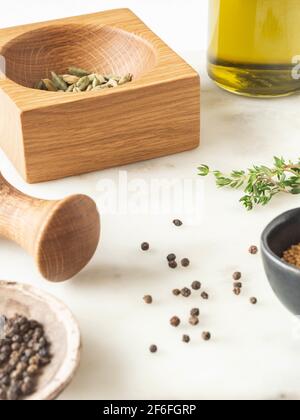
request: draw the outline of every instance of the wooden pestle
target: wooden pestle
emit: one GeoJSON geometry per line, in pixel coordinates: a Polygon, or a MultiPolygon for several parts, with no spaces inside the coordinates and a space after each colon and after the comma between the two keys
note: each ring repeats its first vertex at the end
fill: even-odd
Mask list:
{"type": "Polygon", "coordinates": [[[40,272],[47,279],[54,282],[64,281],[72,277],[85,267],[94,254],[98,245],[100,236],[100,217],[94,201],[86,195],[73,195],[59,201],[51,201],[34,198],[24,194],[13,187],[0,175],[0,235],[17,243],[33,256],[40,272]]]}

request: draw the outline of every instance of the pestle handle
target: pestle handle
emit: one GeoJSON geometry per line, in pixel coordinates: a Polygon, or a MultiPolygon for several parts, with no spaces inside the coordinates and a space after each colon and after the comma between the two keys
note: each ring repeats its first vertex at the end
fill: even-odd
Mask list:
{"type": "Polygon", "coordinates": [[[42,275],[49,280],[57,282],[67,280],[79,272],[90,260],[94,254],[98,245],[100,236],[100,217],[95,202],[86,195],[73,195],[62,200],[52,201],[35,198],[24,194],[8,183],[0,173],[0,236],[4,237],[17,243],[33,256],[42,275]]]}

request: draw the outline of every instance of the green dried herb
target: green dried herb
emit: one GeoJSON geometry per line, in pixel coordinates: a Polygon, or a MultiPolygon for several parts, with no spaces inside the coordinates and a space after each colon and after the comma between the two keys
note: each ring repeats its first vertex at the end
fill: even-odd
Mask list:
{"type": "Polygon", "coordinates": [[[80,77],[88,76],[89,74],[89,72],[84,69],[83,69],[76,67],[69,67],[69,69],[68,70],[70,75],[72,75],[82,78],[80,77]]]}
{"type": "Polygon", "coordinates": [[[274,166],[272,167],[254,165],[252,168],[245,170],[234,170],[228,176],[219,171],[211,171],[207,165],[201,165],[199,168],[199,175],[204,177],[211,174],[215,176],[217,187],[228,187],[234,189],[244,189],[245,195],[239,200],[247,210],[251,210],[257,205],[267,205],[272,199],[276,195],[280,193],[286,193],[295,195],[300,193],[300,157],[296,163],[288,161],[283,158],[274,157],[274,166]]]}
{"type": "Polygon", "coordinates": [[[43,79],[33,85],[35,89],[50,91],[65,92],[73,92],[77,93],[82,92],[98,91],[109,88],[114,88],[130,82],[133,80],[133,75],[129,73],[123,76],[111,75],[104,75],[95,73],[91,73],[83,69],[75,67],[69,67],[69,74],[65,74],[59,75],[54,72],[51,73],[52,80],[48,79],[43,79]]]}
{"type": "Polygon", "coordinates": [[[90,83],[89,77],[87,76],[83,76],[85,77],[80,78],[78,82],[76,83],[76,87],[81,91],[85,91],[89,85],[90,83]]]}
{"type": "Polygon", "coordinates": [[[54,84],[50,79],[43,79],[42,81],[46,89],[46,90],[51,91],[57,92],[56,91],[58,90],[56,86],[54,84]]]}
{"type": "Polygon", "coordinates": [[[57,89],[57,90],[61,90],[66,91],[68,87],[67,83],[59,76],[54,72],[52,70],[51,74],[52,78],[52,81],[54,85],[57,89]]]}

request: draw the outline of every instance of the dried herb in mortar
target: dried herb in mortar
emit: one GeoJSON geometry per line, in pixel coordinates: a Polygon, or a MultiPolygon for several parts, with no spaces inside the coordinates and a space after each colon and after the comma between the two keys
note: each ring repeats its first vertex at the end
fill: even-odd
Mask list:
{"type": "Polygon", "coordinates": [[[114,88],[128,83],[133,80],[133,75],[129,73],[123,76],[113,75],[104,75],[90,72],[80,68],[74,67],[70,67],[67,74],[58,75],[53,70],[51,73],[51,79],[45,78],[37,82],[34,87],[36,89],[54,92],[58,92],[77,93],[91,91],[99,91],[105,89],[114,88]]]}

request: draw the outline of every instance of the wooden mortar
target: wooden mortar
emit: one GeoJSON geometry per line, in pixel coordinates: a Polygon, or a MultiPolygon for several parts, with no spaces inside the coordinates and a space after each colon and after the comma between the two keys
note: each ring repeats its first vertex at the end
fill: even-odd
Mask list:
{"type": "Polygon", "coordinates": [[[173,154],[197,148],[200,141],[200,79],[198,73],[193,69],[144,24],[134,13],[126,8],[45,22],[0,29],[0,53],[5,59],[6,78],[0,79],[0,146],[26,181],[32,183],[53,180],[173,154]],[[76,94],[56,92],[49,92],[32,89],[35,83],[43,78],[51,77],[51,70],[64,75],[69,67],[74,65],[96,73],[122,75],[132,73],[134,77],[132,82],[114,89],[107,89],[76,94]]]}
{"type": "Polygon", "coordinates": [[[99,243],[100,233],[100,217],[94,201],[86,195],[73,195],[61,200],[53,201],[43,200],[26,195],[16,189],[7,182],[0,173],[0,235],[17,243],[33,256],[40,272],[47,279],[54,282],[64,281],[72,277],[84,268],[93,256],[99,243]]]}

